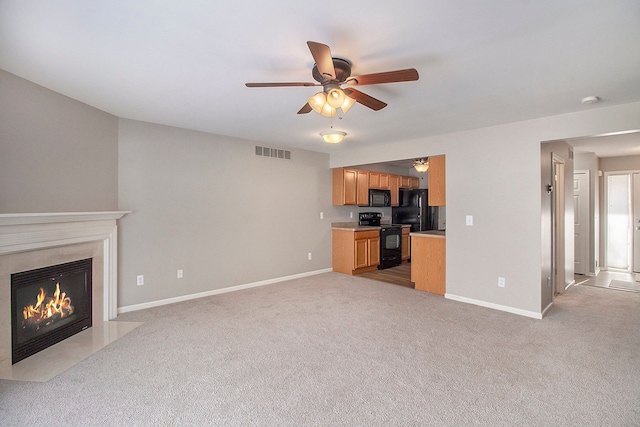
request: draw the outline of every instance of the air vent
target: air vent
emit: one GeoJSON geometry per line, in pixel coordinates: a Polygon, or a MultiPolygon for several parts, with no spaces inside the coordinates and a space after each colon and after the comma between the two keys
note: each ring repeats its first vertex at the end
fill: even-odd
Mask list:
{"type": "Polygon", "coordinates": [[[255,146],[255,155],[260,156],[276,158],[291,160],[291,152],[287,150],[278,149],[272,148],[267,147],[255,146]]]}

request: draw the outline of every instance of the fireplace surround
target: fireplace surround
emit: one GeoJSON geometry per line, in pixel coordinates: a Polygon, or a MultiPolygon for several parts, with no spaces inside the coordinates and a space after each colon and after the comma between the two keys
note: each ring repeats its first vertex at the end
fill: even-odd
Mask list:
{"type": "Polygon", "coordinates": [[[14,365],[12,363],[12,339],[10,306],[11,302],[11,274],[41,268],[49,265],[66,263],[89,258],[92,259],[92,290],[91,319],[95,329],[109,335],[109,331],[123,325],[111,325],[118,322],[108,322],[117,317],[117,220],[129,212],[117,211],[109,212],[0,214],[0,374],[9,379],[12,374],[4,372],[13,367],[14,374],[18,366],[39,355],[32,356],[14,365]]]}

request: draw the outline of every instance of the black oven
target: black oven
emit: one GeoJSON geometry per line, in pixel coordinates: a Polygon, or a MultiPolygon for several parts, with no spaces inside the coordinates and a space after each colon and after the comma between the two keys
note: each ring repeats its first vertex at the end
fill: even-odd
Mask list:
{"type": "Polygon", "coordinates": [[[381,227],[380,238],[380,263],[377,269],[384,269],[397,266],[401,264],[401,249],[402,227],[391,225],[384,225],[381,227]]]}

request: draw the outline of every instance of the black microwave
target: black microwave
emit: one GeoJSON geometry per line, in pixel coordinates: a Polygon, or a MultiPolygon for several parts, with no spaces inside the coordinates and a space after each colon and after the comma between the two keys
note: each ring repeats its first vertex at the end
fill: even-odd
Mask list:
{"type": "Polygon", "coordinates": [[[391,206],[391,194],[390,190],[369,189],[369,206],[374,207],[384,207],[391,206]]]}

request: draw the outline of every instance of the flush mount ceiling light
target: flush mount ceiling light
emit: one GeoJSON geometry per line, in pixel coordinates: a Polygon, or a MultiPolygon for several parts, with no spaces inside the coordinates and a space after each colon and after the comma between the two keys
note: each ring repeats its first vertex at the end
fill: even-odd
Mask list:
{"type": "Polygon", "coordinates": [[[332,129],[326,131],[320,132],[320,134],[324,140],[325,142],[333,144],[339,143],[343,140],[346,135],[346,132],[345,132],[332,129]]]}
{"type": "Polygon", "coordinates": [[[588,96],[584,98],[580,101],[584,104],[592,104],[596,103],[600,101],[600,98],[596,96],[588,96]]]}
{"type": "Polygon", "coordinates": [[[413,166],[417,172],[422,173],[426,172],[427,171],[429,166],[428,159],[426,158],[424,159],[416,159],[416,160],[413,164],[413,166]]]}

